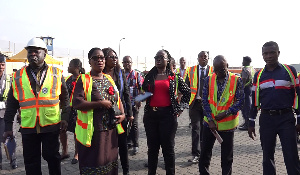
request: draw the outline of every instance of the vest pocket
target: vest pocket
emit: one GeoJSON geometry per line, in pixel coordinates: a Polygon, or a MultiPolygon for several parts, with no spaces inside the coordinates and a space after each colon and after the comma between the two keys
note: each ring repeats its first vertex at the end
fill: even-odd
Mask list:
{"type": "Polygon", "coordinates": [[[36,113],[35,109],[22,109],[21,112],[21,126],[24,127],[29,128],[33,128],[35,126],[36,120],[36,113]]]}
{"type": "Polygon", "coordinates": [[[59,107],[58,105],[53,107],[48,107],[44,108],[44,119],[41,118],[41,124],[44,125],[49,125],[58,123],[60,120],[59,111],[59,107]]]}

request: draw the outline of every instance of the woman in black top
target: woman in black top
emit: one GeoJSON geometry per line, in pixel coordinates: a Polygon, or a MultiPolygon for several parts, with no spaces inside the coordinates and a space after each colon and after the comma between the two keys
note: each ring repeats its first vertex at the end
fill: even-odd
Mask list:
{"type": "MultiPolygon", "coordinates": [[[[128,120],[133,120],[132,106],[131,104],[129,91],[126,78],[124,71],[122,71],[118,62],[118,58],[116,53],[113,49],[109,48],[104,48],[102,50],[104,54],[106,62],[105,63],[105,68],[103,72],[110,75],[113,79],[119,91],[120,97],[124,107],[125,114],[128,120]]],[[[122,121],[122,125],[126,133],[120,134],[118,136],[119,154],[124,175],[128,174],[129,172],[128,150],[127,141],[127,120],[122,121]]]]}
{"type": "MultiPolygon", "coordinates": [[[[71,73],[72,75],[67,77],[66,79],[66,83],[69,95],[70,98],[72,95],[74,86],[75,86],[78,75],[86,73],[83,67],[82,66],[82,62],[78,59],[73,59],[69,62],[68,73],[71,73]]],[[[68,153],[68,151],[67,136],[66,131],[61,131],[60,136],[60,141],[62,145],[62,151],[61,160],[71,157],[70,156],[68,153]]],[[[75,133],[75,129],[77,116],[77,110],[75,109],[71,106],[71,110],[69,114],[69,119],[67,131],[75,133]]],[[[74,157],[71,161],[72,164],[76,164],[78,161],[78,153],[77,149],[76,140],[75,134],[74,134],[75,146],[75,150],[74,157]]]]}
{"type": "Polygon", "coordinates": [[[188,104],[190,96],[190,90],[187,84],[186,85],[180,75],[177,79],[170,67],[171,55],[165,50],[159,50],[155,57],[155,67],[152,68],[146,76],[142,87],[144,91],[153,93],[153,96],[147,99],[145,107],[144,118],[144,125],[147,137],[148,153],[148,175],[155,175],[157,167],[159,149],[161,145],[165,163],[166,174],[171,175],[175,174],[175,155],[174,151],[175,141],[174,141],[177,128],[177,117],[180,115],[184,108],[188,108],[188,104]],[[176,87],[183,95],[180,104],[177,102],[175,93],[176,87]]]}

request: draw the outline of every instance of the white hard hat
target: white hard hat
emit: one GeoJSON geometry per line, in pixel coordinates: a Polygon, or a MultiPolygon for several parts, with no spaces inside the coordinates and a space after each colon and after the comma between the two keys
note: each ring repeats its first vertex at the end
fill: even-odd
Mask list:
{"type": "Polygon", "coordinates": [[[36,47],[44,49],[47,51],[47,47],[45,43],[42,39],[38,38],[32,38],[28,43],[26,47],[24,48],[27,49],[29,47],[36,47]]]}

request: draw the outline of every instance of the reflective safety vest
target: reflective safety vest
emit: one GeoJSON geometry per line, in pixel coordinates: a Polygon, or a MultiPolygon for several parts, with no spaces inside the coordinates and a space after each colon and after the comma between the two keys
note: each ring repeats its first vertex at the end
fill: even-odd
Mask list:
{"type": "MultiPolygon", "coordinates": [[[[182,78],[184,79],[182,80],[185,80],[189,71],[189,67],[188,66],[185,70],[184,74],[182,78]]],[[[181,71],[180,70],[182,69],[178,68],[176,69],[176,73],[178,73],[181,77],[181,71]]]]}
{"type": "MultiPolygon", "coordinates": [[[[77,115],[77,120],[75,130],[76,139],[83,145],[87,147],[90,147],[94,130],[93,123],[93,109],[86,111],[77,110],[78,116],[77,115]]],[[[93,82],[92,77],[89,72],[88,74],[82,74],[77,78],[81,78],[83,83],[83,87],[86,101],[91,102],[91,98],[92,86],[93,82]]],[[[120,110],[120,99],[117,87],[114,82],[110,75],[104,74],[103,74],[110,82],[113,86],[114,87],[114,91],[118,93],[118,99],[117,104],[120,110]]],[[[116,129],[117,127],[118,134],[120,134],[124,133],[124,129],[123,129],[121,124],[117,124],[116,129]]]]}
{"type": "Polygon", "coordinates": [[[250,68],[250,72],[251,78],[250,76],[248,82],[246,82],[244,86],[247,86],[251,84],[252,83],[252,79],[253,79],[255,73],[255,69],[251,66],[245,66],[245,68],[250,68]]]}
{"type": "MultiPolygon", "coordinates": [[[[191,95],[189,103],[190,106],[191,104],[194,100],[196,96],[198,87],[197,84],[198,86],[198,78],[197,74],[198,76],[197,70],[198,72],[197,67],[199,66],[195,65],[197,66],[193,66],[189,68],[188,73],[189,82],[190,82],[191,95]]],[[[210,66],[208,74],[208,76],[212,75],[213,71],[213,67],[211,66],[210,66]]]]}
{"type": "Polygon", "coordinates": [[[19,101],[21,112],[21,128],[34,128],[36,125],[36,121],[39,117],[39,125],[42,127],[49,125],[53,125],[59,123],[61,120],[60,113],[59,100],[59,96],[61,93],[61,87],[62,83],[61,80],[62,76],[62,72],[60,69],[50,66],[49,66],[44,80],[40,90],[36,96],[33,91],[26,71],[26,67],[19,70],[14,74],[12,83],[13,93],[14,98],[19,101]]]}
{"type": "MultiPolygon", "coordinates": [[[[298,109],[298,97],[296,91],[297,82],[295,77],[293,73],[289,67],[288,65],[284,64],[281,65],[285,68],[289,75],[293,86],[294,86],[295,90],[295,95],[294,99],[293,106],[294,109],[298,109]]],[[[262,73],[264,69],[264,68],[262,69],[258,72],[256,85],[255,94],[255,105],[259,110],[260,106],[259,98],[260,84],[260,78],[262,73]]]]}
{"type": "Polygon", "coordinates": [[[7,100],[7,96],[10,88],[11,82],[11,77],[7,75],[5,75],[6,77],[5,83],[5,87],[2,97],[3,101],[6,101],[7,100]]]}
{"type": "MultiPolygon", "coordinates": [[[[210,106],[212,112],[211,115],[213,118],[216,125],[218,131],[230,130],[236,128],[239,122],[239,114],[234,115],[232,114],[219,121],[215,121],[215,116],[223,112],[227,111],[234,102],[235,98],[235,94],[237,85],[238,76],[234,75],[233,73],[229,73],[229,77],[223,92],[221,96],[219,101],[217,101],[217,92],[218,90],[216,77],[217,79],[217,77],[215,73],[209,77],[209,92],[208,99],[210,106]]],[[[204,116],[204,119],[208,124],[208,120],[206,116],[204,116]]]]}

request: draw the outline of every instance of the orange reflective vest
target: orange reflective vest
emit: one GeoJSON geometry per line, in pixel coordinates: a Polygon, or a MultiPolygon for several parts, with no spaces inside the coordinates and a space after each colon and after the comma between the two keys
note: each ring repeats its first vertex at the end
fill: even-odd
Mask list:
{"type": "MultiPolygon", "coordinates": [[[[189,103],[189,105],[191,105],[195,98],[197,93],[198,87],[198,72],[197,74],[198,69],[196,68],[199,66],[195,65],[197,66],[193,66],[189,68],[188,73],[189,82],[190,82],[191,95],[189,103]]],[[[208,74],[209,77],[213,72],[213,67],[210,66],[208,74]]]]}
{"type": "MultiPolygon", "coordinates": [[[[184,74],[182,78],[184,79],[182,80],[185,80],[189,71],[189,67],[188,66],[185,70],[184,74]]],[[[181,76],[181,72],[179,67],[178,69],[177,67],[176,72],[177,73],[181,76]]]]}
{"type": "Polygon", "coordinates": [[[61,80],[62,76],[62,72],[60,69],[50,66],[49,66],[44,80],[42,86],[40,90],[37,94],[37,96],[34,95],[26,70],[26,66],[16,72],[13,77],[12,85],[14,98],[19,101],[21,112],[21,128],[34,128],[36,125],[36,121],[39,117],[39,125],[42,127],[49,125],[53,125],[59,123],[61,120],[60,116],[59,97],[61,93],[61,87],[62,83],[61,80]]]}
{"type": "MultiPolygon", "coordinates": [[[[235,98],[235,94],[237,85],[238,76],[235,75],[231,73],[229,73],[229,77],[223,92],[221,96],[219,101],[217,101],[217,92],[218,90],[216,77],[217,79],[217,77],[215,73],[209,77],[209,92],[208,99],[210,106],[212,113],[211,111],[211,116],[212,116],[217,127],[218,132],[219,131],[230,130],[236,128],[239,122],[239,114],[234,115],[230,115],[223,119],[219,121],[215,121],[215,116],[223,112],[227,111],[234,102],[235,98]]],[[[204,116],[204,120],[208,123],[208,120],[206,116],[204,116]]]]}
{"type": "MultiPolygon", "coordinates": [[[[93,109],[86,111],[77,110],[78,116],[77,115],[77,120],[75,130],[76,139],[83,145],[87,147],[90,147],[94,130],[93,121],[93,109]]],[[[86,74],[82,74],[77,78],[81,78],[83,83],[83,87],[85,96],[85,100],[91,102],[92,82],[93,82],[92,77],[89,72],[86,74]]],[[[103,74],[110,82],[113,86],[115,91],[118,95],[118,99],[117,104],[120,110],[120,99],[118,91],[113,79],[112,79],[110,75],[104,74],[103,74]]],[[[117,128],[118,133],[120,134],[124,133],[124,129],[123,129],[121,124],[117,124],[116,128],[117,128]]]]}

